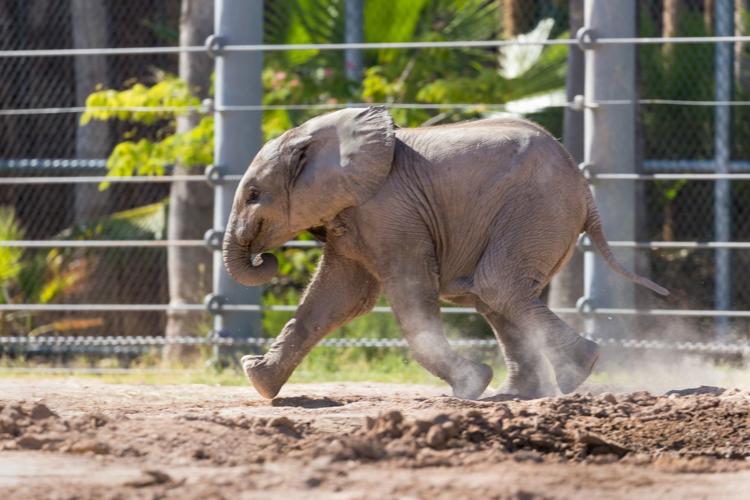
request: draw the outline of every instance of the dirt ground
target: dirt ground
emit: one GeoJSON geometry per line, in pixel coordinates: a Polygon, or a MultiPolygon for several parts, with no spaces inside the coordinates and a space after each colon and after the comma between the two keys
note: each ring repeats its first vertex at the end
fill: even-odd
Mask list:
{"type": "Polygon", "coordinates": [[[87,379],[48,380],[0,379],[0,498],[456,498],[728,498],[747,498],[750,491],[750,392],[709,388],[656,397],[644,392],[615,394],[589,388],[593,392],[526,402],[468,402],[447,397],[440,387],[364,383],[341,383],[287,386],[273,403],[260,399],[251,389],[242,387],[110,385],[87,379]]]}

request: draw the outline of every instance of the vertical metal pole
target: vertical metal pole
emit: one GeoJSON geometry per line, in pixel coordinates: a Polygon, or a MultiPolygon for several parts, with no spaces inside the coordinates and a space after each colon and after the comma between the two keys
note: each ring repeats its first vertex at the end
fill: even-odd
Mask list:
{"type": "MultiPolygon", "coordinates": [[[[215,165],[221,166],[226,174],[243,174],[253,157],[262,145],[262,133],[261,129],[262,111],[221,111],[223,106],[261,104],[262,90],[261,75],[263,63],[261,51],[220,53],[216,59],[215,78],[215,165]]],[[[263,2],[242,0],[215,0],[215,35],[225,44],[259,44],[263,42],[262,31],[263,2]]],[[[213,284],[214,294],[231,304],[259,304],[261,296],[260,289],[244,287],[232,279],[226,271],[219,251],[215,251],[213,263],[213,284]]],[[[214,331],[222,335],[243,337],[260,334],[260,313],[224,312],[214,316],[214,331]]],[[[216,185],[214,204],[214,229],[220,231],[225,229],[232,203],[236,184],[223,182],[216,185]]]]}
{"type": "MultiPolygon", "coordinates": [[[[635,173],[635,104],[629,105],[600,105],[596,108],[587,107],[584,113],[584,159],[595,173],[635,173]]],[[[592,103],[607,99],[636,99],[635,72],[635,49],[633,45],[619,44],[615,45],[594,45],[585,52],[585,100],[592,103]]],[[[634,240],[636,219],[635,202],[636,198],[634,182],[611,182],[601,181],[592,186],[607,237],[613,240],[634,240]]],[[[594,307],[633,307],[636,303],[634,286],[613,273],[599,255],[590,250],[584,254],[584,295],[594,307]]],[[[584,25],[593,31],[595,37],[636,37],[636,3],[629,0],[585,0],[584,25]]],[[[586,321],[587,332],[601,335],[607,333],[609,318],[596,316],[586,321]]],[[[630,269],[635,268],[635,253],[631,250],[617,251],[617,258],[630,269]]]]}
{"type": "MultiPolygon", "coordinates": [[[[716,172],[722,174],[730,173],[730,137],[731,117],[729,105],[717,105],[715,109],[715,135],[714,140],[716,172]]],[[[730,180],[717,180],[714,186],[714,214],[715,234],[714,241],[731,241],[731,199],[730,180]]],[[[732,57],[733,47],[731,43],[716,43],[715,48],[715,101],[731,101],[733,75],[732,70],[732,57]]],[[[714,307],[721,310],[729,309],[731,305],[731,257],[729,249],[717,249],[715,256],[715,292],[714,307]]],[[[733,32],[733,0],[715,0],[715,36],[731,36],[733,32]]],[[[729,325],[729,318],[717,318],[715,324],[717,336],[720,340],[728,335],[729,325]]]]}
{"type": "MultiPolygon", "coordinates": [[[[363,0],[346,0],[345,7],[345,43],[361,43],[364,41],[363,28],[363,0]]],[[[360,49],[345,49],[345,69],[347,81],[359,84],[362,77],[362,54],[360,49]]]]}

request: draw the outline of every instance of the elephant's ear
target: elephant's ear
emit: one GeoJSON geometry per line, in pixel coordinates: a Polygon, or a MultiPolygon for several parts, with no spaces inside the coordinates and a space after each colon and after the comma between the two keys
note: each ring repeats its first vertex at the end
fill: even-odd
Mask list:
{"type": "Polygon", "coordinates": [[[311,138],[305,149],[304,165],[291,166],[291,171],[298,172],[290,191],[290,221],[295,230],[304,229],[325,223],[345,208],[362,204],[376,194],[389,174],[392,165],[395,143],[395,128],[392,118],[384,107],[372,107],[364,109],[349,108],[314,118],[299,127],[300,133],[311,138]]]}

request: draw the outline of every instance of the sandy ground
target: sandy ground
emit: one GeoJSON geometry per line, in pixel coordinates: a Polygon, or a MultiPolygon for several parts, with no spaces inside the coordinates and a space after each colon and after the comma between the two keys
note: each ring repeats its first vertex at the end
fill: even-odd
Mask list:
{"type": "Polygon", "coordinates": [[[109,385],[85,379],[38,381],[0,378],[0,498],[456,498],[747,498],[750,491],[750,392],[708,389],[656,397],[644,392],[614,394],[591,388],[589,393],[525,402],[468,402],[446,397],[440,388],[403,385],[347,383],[288,386],[273,403],[261,399],[246,387],[109,385]]]}

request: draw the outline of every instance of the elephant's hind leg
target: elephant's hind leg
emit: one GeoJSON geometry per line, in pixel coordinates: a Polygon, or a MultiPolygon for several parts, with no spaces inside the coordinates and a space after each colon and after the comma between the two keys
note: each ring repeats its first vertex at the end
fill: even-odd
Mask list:
{"type": "Polygon", "coordinates": [[[491,311],[487,312],[482,311],[482,314],[491,326],[501,347],[508,372],[506,379],[491,398],[504,398],[535,399],[550,394],[547,368],[541,351],[542,347],[535,336],[531,336],[514,325],[500,314],[491,311]]]}
{"type": "Polygon", "coordinates": [[[453,351],[444,335],[436,281],[429,271],[425,270],[420,276],[400,276],[395,279],[385,281],[384,288],[393,311],[415,359],[432,374],[444,380],[451,385],[455,397],[466,399],[477,399],[489,385],[493,375],[492,369],[487,365],[466,359],[453,351]]]}
{"type": "Polygon", "coordinates": [[[569,393],[576,389],[590,374],[599,357],[599,349],[597,344],[582,337],[552,312],[539,298],[541,278],[547,273],[539,273],[531,267],[512,266],[501,260],[501,256],[522,254],[507,248],[502,250],[494,249],[483,257],[477,269],[474,282],[474,292],[482,302],[506,318],[529,337],[538,336],[542,346],[542,351],[553,367],[558,386],[563,393],[569,393]],[[496,283],[503,283],[502,287],[498,288],[496,283]]]}
{"type": "Polygon", "coordinates": [[[372,310],[380,291],[380,286],[377,280],[358,263],[337,254],[327,248],[315,275],[302,298],[294,317],[285,326],[264,356],[246,356],[242,358],[242,364],[247,377],[261,395],[269,399],[274,397],[309,351],[328,333],[358,316],[372,310]]]}

